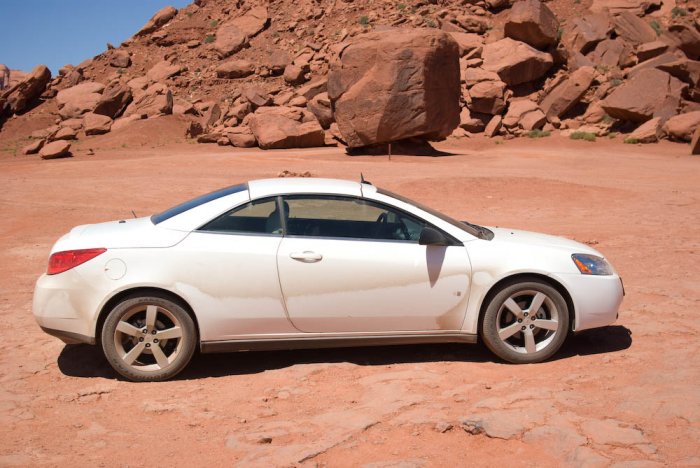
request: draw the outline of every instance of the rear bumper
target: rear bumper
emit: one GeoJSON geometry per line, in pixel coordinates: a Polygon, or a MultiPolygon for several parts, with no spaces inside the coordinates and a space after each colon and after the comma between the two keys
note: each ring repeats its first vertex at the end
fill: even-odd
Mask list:
{"type": "Polygon", "coordinates": [[[43,331],[48,334],[54,336],[58,338],[62,341],[67,344],[79,344],[81,343],[93,345],[97,343],[94,337],[87,336],[67,331],[48,328],[43,326],[40,326],[43,331]]]}
{"type": "Polygon", "coordinates": [[[81,278],[75,271],[68,271],[57,275],[42,275],[37,281],[34,292],[32,311],[37,322],[45,332],[60,339],[68,344],[83,343],[95,344],[95,312],[98,308],[93,291],[81,278]]]}

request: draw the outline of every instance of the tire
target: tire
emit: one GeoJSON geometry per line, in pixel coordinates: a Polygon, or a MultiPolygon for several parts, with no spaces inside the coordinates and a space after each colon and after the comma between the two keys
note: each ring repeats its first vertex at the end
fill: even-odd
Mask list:
{"type": "Polygon", "coordinates": [[[518,364],[541,362],[553,356],[560,348],[566,339],[569,328],[569,311],[565,299],[555,288],[541,281],[533,280],[508,284],[496,293],[486,308],[481,324],[481,337],[488,348],[498,357],[508,362],[518,364]],[[530,311],[533,307],[537,308],[534,314],[530,311]]]}
{"type": "Polygon", "coordinates": [[[192,318],[180,305],[163,297],[155,296],[142,296],[129,298],[121,302],[109,313],[104,324],[101,335],[102,349],[107,360],[117,373],[131,381],[142,382],[164,381],[173,378],[187,366],[193,356],[198,340],[196,329],[192,318]]]}

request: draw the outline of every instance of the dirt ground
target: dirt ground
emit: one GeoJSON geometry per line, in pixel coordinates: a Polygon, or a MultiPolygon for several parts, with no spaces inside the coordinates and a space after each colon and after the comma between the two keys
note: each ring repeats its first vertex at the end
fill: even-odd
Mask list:
{"type": "Polygon", "coordinates": [[[438,147],[452,156],[434,158],[404,156],[350,157],[337,148],[266,152],[181,143],[161,146],[162,137],[131,144],[105,137],[89,156],[87,143],[77,144],[74,158],[50,161],[0,152],[0,249],[2,253],[0,289],[0,465],[202,466],[207,465],[416,467],[421,466],[700,466],[700,335],[700,158],[688,156],[689,146],[669,143],[646,146],[623,145],[620,141],[574,142],[556,137],[536,140],[445,142],[438,147]],[[274,177],[283,170],[357,180],[361,173],[375,184],[424,202],[460,219],[556,234],[592,244],[607,255],[624,278],[627,293],[616,325],[573,336],[553,360],[542,364],[517,366],[500,363],[478,345],[437,345],[199,355],[175,382],[136,384],[117,379],[95,347],[66,345],[40,331],[30,312],[34,281],[44,271],[51,243],[75,225],[149,214],[200,193],[253,178],[274,177]]]}

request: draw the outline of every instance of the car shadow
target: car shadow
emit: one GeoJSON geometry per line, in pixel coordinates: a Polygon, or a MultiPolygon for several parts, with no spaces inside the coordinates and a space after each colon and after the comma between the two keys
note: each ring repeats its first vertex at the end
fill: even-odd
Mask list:
{"type": "MultiPolygon", "coordinates": [[[[405,364],[448,361],[471,363],[500,362],[483,345],[441,344],[424,344],[418,345],[377,346],[367,347],[246,352],[223,354],[196,354],[190,364],[175,380],[186,380],[237,375],[247,375],[285,368],[300,364],[315,364],[350,363],[362,366],[380,366],[392,364],[405,364]]],[[[614,353],[629,348],[632,342],[631,331],[623,326],[610,326],[587,331],[570,337],[562,348],[552,360],[559,360],[579,356],[614,353]]],[[[107,363],[99,347],[81,344],[77,345],[66,345],[60,354],[57,361],[59,369],[64,375],[85,378],[97,377],[123,380],[107,363]]]]}

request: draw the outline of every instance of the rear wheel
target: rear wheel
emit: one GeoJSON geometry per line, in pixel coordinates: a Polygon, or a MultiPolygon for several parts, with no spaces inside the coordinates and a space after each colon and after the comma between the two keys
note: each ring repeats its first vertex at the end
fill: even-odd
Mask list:
{"type": "Polygon", "coordinates": [[[195,325],[189,314],[179,305],[167,299],[155,296],[129,298],[118,304],[109,314],[104,324],[101,335],[103,352],[111,365],[118,373],[132,381],[160,381],[172,378],[185,368],[191,359],[196,347],[197,337],[195,325]]]}
{"type": "Polygon", "coordinates": [[[507,285],[495,295],[486,309],[481,326],[481,335],[487,347],[500,358],[512,363],[530,363],[541,362],[556,353],[565,341],[569,327],[569,313],[567,303],[557,290],[544,282],[536,281],[529,281],[507,285]]]}

